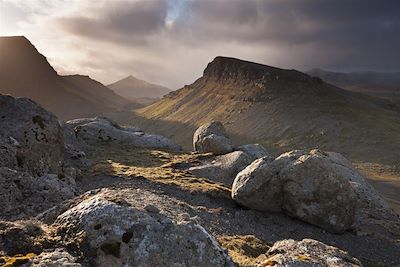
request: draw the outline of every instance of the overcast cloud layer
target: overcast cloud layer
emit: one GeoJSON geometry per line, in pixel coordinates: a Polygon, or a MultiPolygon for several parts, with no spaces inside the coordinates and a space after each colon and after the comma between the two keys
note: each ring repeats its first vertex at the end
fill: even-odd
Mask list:
{"type": "Polygon", "coordinates": [[[62,74],[80,73],[88,75],[106,84],[110,83],[130,74],[151,81],[166,85],[174,89],[191,83],[200,76],[206,64],[218,55],[235,57],[280,67],[304,70],[317,67],[340,71],[363,70],[400,71],[400,1],[392,0],[202,0],[134,0],[130,1],[114,0],[0,0],[0,35],[26,35],[40,52],[47,56],[53,66],[62,74]]]}

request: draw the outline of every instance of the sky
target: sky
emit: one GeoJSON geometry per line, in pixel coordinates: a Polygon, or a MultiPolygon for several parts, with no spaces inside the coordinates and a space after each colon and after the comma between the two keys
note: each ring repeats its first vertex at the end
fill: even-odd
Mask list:
{"type": "Polygon", "coordinates": [[[400,1],[394,0],[208,0],[0,0],[0,36],[23,35],[30,40],[60,74],[83,74],[107,84],[130,75],[177,89],[198,79],[209,61],[218,56],[228,56],[288,69],[308,70],[315,67],[337,71],[373,70],[378,71],[400,71],[400,1]]]}

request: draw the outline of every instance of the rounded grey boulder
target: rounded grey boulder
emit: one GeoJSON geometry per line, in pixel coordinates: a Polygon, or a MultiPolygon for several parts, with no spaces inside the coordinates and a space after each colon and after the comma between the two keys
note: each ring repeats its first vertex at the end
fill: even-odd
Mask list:
{"type": "Polygon", "coordinates": [[[291,216],[321,227],[331,232],[342,232],[350,228],[354,221],[357,201],[357,197],[350,183],[348,178],[351,174],[345,169],[340,169],[329,154],[313,149],[310,153],[303,155],[296,160],[291,162],[281,171],[280,175],[283,182],[283,196],[284,194],[283,208],[287,214],[291,216]]]}
{"type": "Polygon", "coordinates": [[[261,211],[276,212],[282,212],[282,184],[277,174],[279,169],[280,161],[278,160],[272,162],[268,156],[264,158],[261,158],[254,161],[237,175],[233,182],[231,196],[238,203],[249,208],[261,211]]]}
{"type": "Polygon", "coordinates": [[[208,266],[233,266],[232,262],[218,244],[200,225],[193,223],[176,223],[161,214],[134,208],[124,201],[110,198],[99,193],[88,198],[58,216],[53,225],[58,229],[59,234],[63,235],[66,242],[75,244],[81,248],[84,253],[83,257],[96,266],[208,266]]]}
{"type": "Polygon", "coordinates": [[[284,212],[289,215],[315,225],[332,232],[339,233],[349,229],[354,221],[357,201],[357,197],[349,180],[352,175],[348,170],[339,168],[336,153],[327,153],[317,150],[311,150],[310,152],[300,151],[294,151],[284,154],[272,161],[267,158],[258,159],[237,175],[232,188],[232,198],[241,205],[257,210],[271,212],[284,212]]]}
{"type": "Polygon", "coordinates": [[[217,121],[212,122],[208,123],[201,126],[195,131],[193,138],[193,147],[195,152],[204,153],[211,153],[219,155],[228,153],[233,151],[233,145],[231,140],[227,134],[224,127],[221,122],[217,121]]]}

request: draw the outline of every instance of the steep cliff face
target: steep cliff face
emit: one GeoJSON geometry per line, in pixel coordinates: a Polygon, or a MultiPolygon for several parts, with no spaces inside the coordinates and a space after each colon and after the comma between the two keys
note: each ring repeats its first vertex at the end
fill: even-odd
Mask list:
{"type": "MultiPolygon", "coordinates": [[[[152,120],[167,121],[175,127],[168,127],[169,134],[182,138],[182,142],[189,144],[182,126],[195,126],[213,120],[221,120],[227,127],[228,131],[235,135],[238,140],[250,140],[259,142],[278,150],[318,147],[338,151],[359,159],[391,161],[395,160],[396,155],[387,152],[399,148],[400,136],[400,121],[399,112],[378,99],[358,93],[350,92],[326,83],[321,80],[295,70],[286,70],[231,58],[217,57],[207,66],[202,77],[190,85],[169,94],[159,101],[139,111],[141,115],[152,120]]],[[[167,134],[158,123],[147,126],[152,130],[167,134]]]]}
{"type": "Polygon", "coordinates": [[[63,119],[77,117],[98,115],[104,112],[117,110],[131,104],[131,102],[117,95],[108,88],[86,76],[59,76],[51,66],[43,55],[39,53],[29,40],[22,36],[17,36],[13,37],[0,37],[0,93],[4,94],[8,94],[19,97],[27,97],[36,101],[63,119]]]}

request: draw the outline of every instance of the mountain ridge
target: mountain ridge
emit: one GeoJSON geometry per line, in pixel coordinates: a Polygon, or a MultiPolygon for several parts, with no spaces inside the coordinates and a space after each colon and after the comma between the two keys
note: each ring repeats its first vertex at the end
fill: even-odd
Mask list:
{"type": "Polygon", "coordinates": [[[204,75],[191,84],[169,94],[157,102],[137,111],[138,115],[152,121],[148,129],[165,135],[180,138],[188,147],[190,144],[189,133],[185,133],[183,125],[195,127],[212,120],[219,120],[225,124],[230,133],[248,141],[258,142],[278,151],[286,151],[295,148],[318,148],[340,152],[360,160],[379,160],[393,162],[397,156],[387,152],[399,147],[400,139],[400,118],[398,110],[392,109],[379,99],[362,94],[345,90],[298,71],[280,69],[239,60],[217,57],[213,62],[209,63],[204,75]],[[167,131],[163,131],[161,122],[168,122],[171,126],[167,131]],[[265,76],[273,71],[273,75],[265,76]],[[237,68],[236,72],[231,70],[237,68]]]}
{"type": "Polygon", "coordinates": [[[100,83],[86,76],[82,76],[78,79],[71,76],[62,76],[57,73],[47,60],[25,36],[9,36],[7,37],[0,37],[0,64],[7,67],[0,69],[0,93],[10,95],[30,98],[56,114],[61,118],[66,119],[75,118],[85,116],[95,116],[107,112],[116,111],[122,109],[126,106],[131,106],[132,102],[117,95],[112,91],[100,83]],[[90,84],[90,91],[83,84],[90,84]]]}

